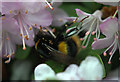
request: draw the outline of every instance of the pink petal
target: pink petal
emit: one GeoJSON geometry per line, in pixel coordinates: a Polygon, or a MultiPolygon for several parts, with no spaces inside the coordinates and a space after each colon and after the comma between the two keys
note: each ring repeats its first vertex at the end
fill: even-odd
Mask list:
{"type": "Polygon", "coordinates": [[[2,30],[4,30],[12,34],[18,35],[19,31],[19,27],[16,20],[13,18],[8,19],[2,20],[2,30]]]}
{"type": "Polygon", "coordinates": [[[52,17],[50,13],[46,10],[41,10],[43,11],[40,11],[36,13],[31,14],[29,13],[30,14],[25,14],[25,18],[27,22],[28,21],[30,24],[31,25],[37,24],[39,27],[40,25],[44,27],[45,26],[49,26],[50,25],[52,21],[52,17]]]}
{"type": "Polygon", "coordinates": [[[113,36],[114,33],[118,31],[118,23],[117,18],[112,18],[110,17],[106,19],[103,21],[104,22],[100,24],[100,28],[102,32],[106,37],[110,37],[113,36]]]}
{"type": "Polygon", "coordinates": [[[79,16],[79,20],[81,20],[86,17],[90,15],[90,14],[87,13],[82,11],[79,9],[75,9],[78,16],[79,16]]]}
{"type": "Polygon", "coordinates": [[[107,47],[111,45],[114,39],[111,37],[110,38],[106,38],[100,39],[96,41],[94,41],[92,45],[92,49],[102,49],[107,47]]]}
{"type": "Polygon", "coordinates": [[[24,13],[23,11],[24,14],[27,9],[28,13],[30,12],[31,13],[36,13],[40,11],[38,10],[42,10],[46,8],[45,7],[43,4],[46,4],[43,2],[37,2],[37,0],[34,0],[34,2],[28,2],[30,1],[26,2],[22,2],[21,5],[22,5],[22,9],[24,9],[24,13]],[[36,1],[36,2],[35,3],[35,1],[36,1]]]}
{"type": "Polygon", "coordinates": [[[5,14],[7,13],[8,15],[9,11],[11,11],[18,10],[22,8],[21,3],[22,2],[2,2],[2,13],[6,13],[5,14]]]}
{"type": "Polygon", "coordinates": [[[68,17],[67,13],[63,10],[59,8],[55,8],[53,12],[53,19],[52,26],[61,26],[67,22],[67,20],[65,20],[65,17],[68,17]]]}
{"type": "Polygon", "coordinates": [[[71,22],[77,18],[75,17],[65,17],[65,19],[71,22]]]}
{"type": "Polygon", "coordinates": [[[97,2],[105,5],[118,6],[118,4],[119,0],[94,0],[97,2]]]}

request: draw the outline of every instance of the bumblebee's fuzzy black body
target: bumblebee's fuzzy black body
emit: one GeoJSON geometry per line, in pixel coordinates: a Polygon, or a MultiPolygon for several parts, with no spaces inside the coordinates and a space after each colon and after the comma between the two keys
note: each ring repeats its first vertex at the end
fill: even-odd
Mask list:
{"type": "Polygon", "coordinates": [[[55,36],[57,37],[54,37],[47,32],[43,31],[39,31],[37,35],[36,36],[35,40],[36,44],[35,47],[38,52],[43,56],[47,58],[51,58],[52,59],[70,62],[71,59],[74,58],[79,51],[80,47],[80,42],[78,36],[74,36],[66,38],[65,37],[63,34],[63,32],[59,31],[59,33],[55,36]]]}

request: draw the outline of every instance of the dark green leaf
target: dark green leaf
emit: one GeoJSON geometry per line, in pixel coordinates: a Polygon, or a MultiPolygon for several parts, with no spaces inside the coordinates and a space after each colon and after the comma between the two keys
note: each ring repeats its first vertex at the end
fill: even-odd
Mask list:
{"type": "Polygon", "coordinates": [[[29,54],[31,49],[30,47],[26,47],[26,50],[23,50],[22,46],[17,46],[17,49],[15,54],[15,58],[18,59],[23,59],[28,58],[26,57],[31,54],[29,54]]]}

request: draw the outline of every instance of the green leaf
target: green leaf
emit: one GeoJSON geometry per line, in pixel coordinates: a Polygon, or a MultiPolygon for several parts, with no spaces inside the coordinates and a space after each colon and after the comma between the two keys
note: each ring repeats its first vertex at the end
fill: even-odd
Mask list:
{"type": "Polygon", "coordinates": [[[52,60],[47,61],[45,63],[49,65],[55,72],[56,73],[63,72],[65,67],[66,67],[66,65],[52,60]]]}
{"type": "Polygon", "coordinates": [[[92,2],[84,2],[82,3],[84,7],[92,11],[93,12],[102,8],[102,5],[98,3],[92,2]]]}
{"type": "Polygon", "coordinates": [[[26,50],[23,50],[22,46],[17,46],[17,49],[15,54],[15,58],[18,59],[23,59],[27,58],[27,57],[29,54],[31,50],[31,48],[30,47],[26,47],[26,50]]]}
{"type": "Polygon", "coordinates": [[[61,8],[66,12],[68,12],[66,13],[70,16],[75,16],[76,18],[77,15],[75,9],[77,8],[82,10],[88,13],[92,13],[90,9],[86,8],[83,6],[82,6],[79,4],[72,2],[65,2],[59,7],[61,8]]]}

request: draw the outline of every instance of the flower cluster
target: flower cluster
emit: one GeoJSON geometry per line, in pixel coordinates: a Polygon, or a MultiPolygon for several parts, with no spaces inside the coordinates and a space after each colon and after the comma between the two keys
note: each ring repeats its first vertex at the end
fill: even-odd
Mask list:
{"type": "MultiPolygon", "coordinates": [[[[52,22],[60,19],[62,15],[61,13],[65,13],[64,14],[63,16],[67,17],[67,14],[62,10],[58,8],[57,8],[60,4],[57,5],[54,2],[54,1],[51,2],[53,6],[56,5],[56,6],[55,10],[47,0],[43,0],[40,2],[36,2],[38,1],[34,0],[31,2],[23,2],[20,0],[15,0],[15,2],[9,2],[6,0],[7,1],[0,2],[2,4],[1,6],[2,10],[0,11],[2,15],[1,14],[0,21],[1,19],[0,23],[2,26],[2,30],[0,30],[2,34],[0,37],[1,42],[0,51],[2,51],[2,54],[1,52],[0,56],[6,57],[4,58],[8,58],[10,59],[5,62],[8,63],[9,63],[12,56],[15,53],[16,45],[18,45],[22,44],[23,46],[23,50],[26,50],[26,45],[32,47],[30,46],[34,46],[34,38],[35,36],[34,29],[40,29],[40,27],[45,27],[47,30],[47,26],[54,25],[52,22]],[[53,10],[48,10],[50,9],[46,7],[51,7],[49,8],[53,10]],[[55,12],[55,15],[53,15],[53,12],[55,12]],[[61,14],[60,18],[59,15],[59,14],[61,14]]],[[[66,21],[62,21],[62,22],[55,23],[57,27],[58,26],[63,25],[66,21]]]]}
{"type": "Polygon", "coordinates": [[[71,65],[67,67],[65,71],[60,73],[55,74],[55,72],[46,64],[41,64],[36,67],[34,72],[35,74],[35,80],[54,80],[52,79],[57,80],[100,80],[102,79],[104,74],[104,70],[101,63],[100,62],[97,58],[92,56],[88,56],[84,61],[83,60],[79,67],[75,64],[71,64],[71,65]]]}
{"type": "MultiPolygon", "coordinates": [[[[108,51],[110,56],[108,63],[110,64],[111,62],[111,58],[112,60],[113,55],[118,48],[120,52],[120,27],[118,25],[118,20],[116,16],[118,12],[118,8],[116,11],[113,16],[109,16],[109,17],[103,20],[102,19],[102,11],[98,10],[97,10],[92,14],[87,13],[82,11],[83,10],[77,9],[76,8],[77,17],[67,17],[66,19],[69,21],[75,21],[79,23],[76,27],[72,27],[77,29],[76,32],[78,34],[83,31],[85,31],[86,32],[84,38],[80,38],[81,41],[83,41],[82,44],[82,48],[86,48],[88,45],[91,38],[91,34],[92,35],[96,34],[96,38],[94,38],[94,43],[93,41],[92,48],[93,50],[98,49],[108,48],[104,51],[103,55],[104,53],[104,56],[106,56],[108,51]],[[100,33],[101,33],[107,37],[105,38],[100,38],[100,33]],[[82,21],[82,25],[78,25],[81,24],[80,21],[81,23],[82,21]]],[[[106,3],[110,5],[117,6],[117,4],[115,3],[111,3],[113,4],[106,3]]],[[[72,30],[70,29],[72,28],[68,29],[68,31],[72,30]]]]}

